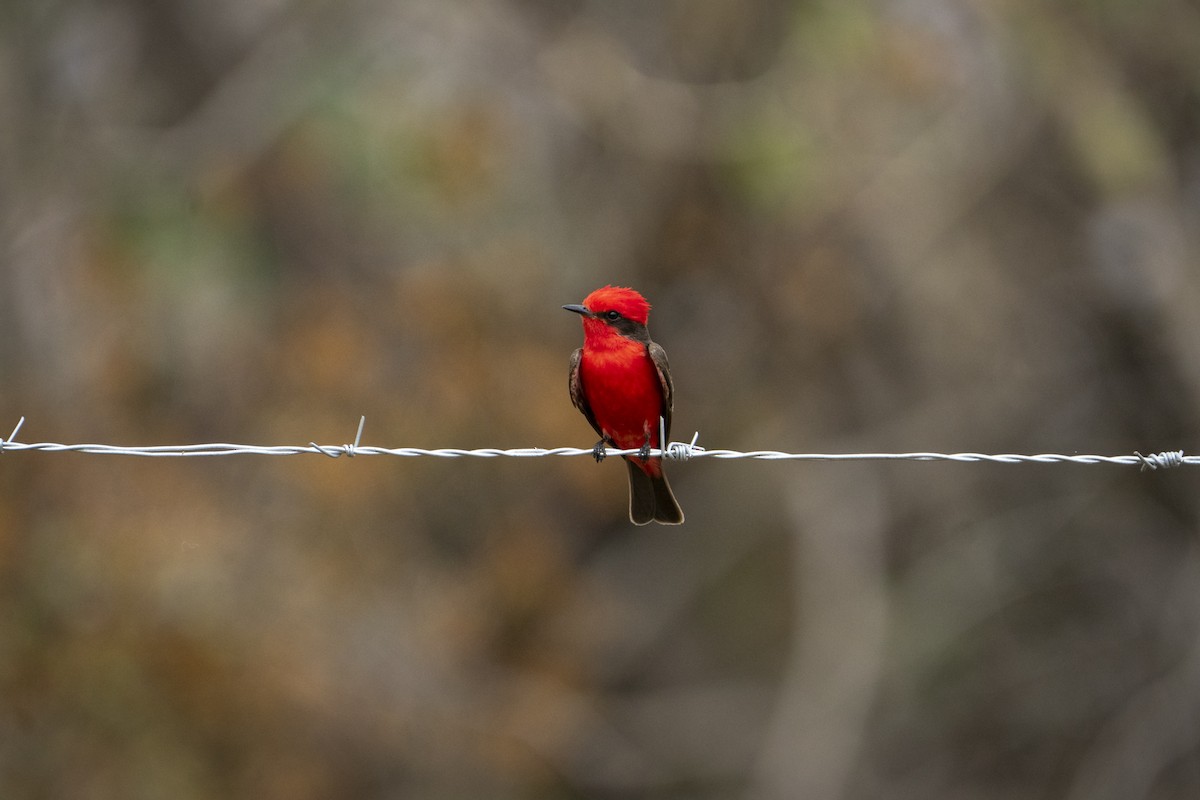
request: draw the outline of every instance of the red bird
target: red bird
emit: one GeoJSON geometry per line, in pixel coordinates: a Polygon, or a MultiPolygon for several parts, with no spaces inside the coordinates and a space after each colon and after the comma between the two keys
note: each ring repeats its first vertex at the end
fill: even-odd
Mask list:
{"type": "Polygon", "coordinates": [[[664,524],[681,524],[685,519],[662,469],[661,458],[648,456],[651,449],[660,448],[659,427],[661,416],[666,437],[670,434],[673,405],[673,387],[665,350],[649,338],[647,324],[650,305],[640,293],[628,288],[605,286],[589,294],[581,305],[564,305],[565,309],[582,315],[584,346],[573,353],[570,361],[569,384],[571,400],[601,437],[593,452],[598,463],[604,458],[606,444],[621,449],[640,449],[638,456],[624,456],[628,467],[631,521],[638,526],[654,521],[664,524]]]}

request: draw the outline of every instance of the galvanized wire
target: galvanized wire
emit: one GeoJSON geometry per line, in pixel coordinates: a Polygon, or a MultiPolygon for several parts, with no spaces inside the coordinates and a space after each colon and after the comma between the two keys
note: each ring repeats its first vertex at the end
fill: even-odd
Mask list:
{"type": "MultiPolygon", "coordinates": [[[[258,445],[223,443],[129,446],[93,443],[68,444],[17,442],[16,438],[25,420],[23,416],[7,439],[0,438],[0,454],[33,451],[57,453],[70,452],[101,455],[119,455],[139,457],[202,457],[240,455],[287,455],[318,454],[330,457],[384,455],[401,457],[472,458],[516,457],[521,458],[552,456],[570,457],[595,455],[594,448],[559,447],[553,448],[428,448],[406,447],[392,448],[360,444],[365,418],[361,418],[354,442],[336,445],[258,445]]],[[[665,449],[653,448],[648,451],[649,456],[681,461],[699,458],[781,461],[946,461],[963,463],[1042,464],[1107,464],[1138,467],[1142,470],[1199,465],[1200,456],[1185,456],[1182,450],[1143,454],[1136,452],[1130,455],[1064,454],[990,454],[971,452],[949,453],[923,452],[884,453],[800,453],[771,450],[742,451],[726,449],[707,449],[697,444],[698,434],[689,442],[670,442],[665,449]]],[[[607,448],[604,455],[615,456],[644,454],[641,450],[607,448]]]]}

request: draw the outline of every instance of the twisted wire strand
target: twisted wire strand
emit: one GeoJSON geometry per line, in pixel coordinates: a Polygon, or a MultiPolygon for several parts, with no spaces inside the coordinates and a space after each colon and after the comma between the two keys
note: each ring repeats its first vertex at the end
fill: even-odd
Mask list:
{"type": "MultiPolygon", "coordinates": [[[[361,418],[354,442],[340,445],[257,445],[226,443],[171,445],[126,446],[95,443],[65,444],[44,442],[28,443],[14,441],[26,419],[22,417],[8,438],[0,438],[0,454],[27,451],[62,452],[143,457],[204,457],[234,455],[285,455],[318,454],[330,457],[370,455],[387,455],[399,457],[476,458],[516,457],[523,458],[552,456],[569,457],[594,455],[594,448],[559,447],[553,448],[428,448],[406,447],[392,448],[360,444],[365,418],[361,418]]],[[[1144,455],[1139,452],[1129,455],[1067,454],[990,454],[971,452],[949,453],[923,452],[888,453],[797,453],[772,450],[743,451],[724,449],[707,449],[698,445],[697,433],[690,442],[669,442],[666,448],[649,450],[649,456],[681,461],[699,458],[787,461],[942,461],[965,463],[986,462],[1008,464],[1112,464],[1153,470],[1200,464],[1200,456],[1185,456],[1181,449],[1144,455]]],[[[615,456],[643,454],[641,450],[608,448],[604,455],[615,456]]]]}

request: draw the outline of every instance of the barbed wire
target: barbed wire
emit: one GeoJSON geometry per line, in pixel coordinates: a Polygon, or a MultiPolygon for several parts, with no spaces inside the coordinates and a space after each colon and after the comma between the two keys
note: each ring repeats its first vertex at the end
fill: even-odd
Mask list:
{"type": "MultiPolygon", "coordinates": [[[[327,457],[385,455],[401,457],[474,458],[516,457],[521,458],[553,456],[568,457],[596,455],[594,448],[559,447],[553,448],[427,448],[408,447],[390,448],[360,444],[366,417],[361,418],[354,442],[338,445],[256,445],[225,443],[174,445],[126,446],[93,443],[71,444],[17,442],[16,438],[26,419],[22,416],[8,438],[0,438],[0,454],[26,451],[61,452],[142,457],[203,457],[237,455],[286,455],[319,454],[327,457]]],[[[770,461],[914,461],[987,462],[1009,464],[1108,464],[1137,467],[1141,470],[1200,465],[1200,456],[1185,456],[1182,450],[1143,454],[1136,451],[1131,455],[1061,454],[990,454],[971,452],[949,453],[923,452],[886,453],[798,453],[770,450],[741,451],[725,449],[707,449],[697,444],[699,433],[689,442],[671,442],[663,449],[653,448],[648,451],[649,456],[681,461],[699,458],[765,460],[770,461]]],[[[608,456],[647,455],[642,450],[607,448],[603,453],[608,456]]]]}

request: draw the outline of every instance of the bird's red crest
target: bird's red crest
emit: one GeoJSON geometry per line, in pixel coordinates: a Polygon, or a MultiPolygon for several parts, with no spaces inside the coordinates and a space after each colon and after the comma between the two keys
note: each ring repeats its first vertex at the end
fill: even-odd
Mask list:
{"type": "Polygon", "coordinates": [[[594,291],[585,298],[583,305],[590,311],[594,313],[600,313],[611,310],[615,310],[623,316],[645,325],[648,319],[648,314],[651,307],[648,301],[638,292],[630,288],[617,287],[609,285],[594,291]]]}

